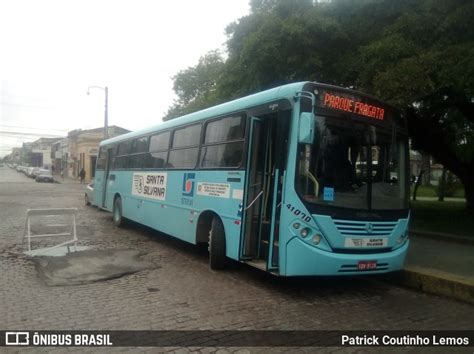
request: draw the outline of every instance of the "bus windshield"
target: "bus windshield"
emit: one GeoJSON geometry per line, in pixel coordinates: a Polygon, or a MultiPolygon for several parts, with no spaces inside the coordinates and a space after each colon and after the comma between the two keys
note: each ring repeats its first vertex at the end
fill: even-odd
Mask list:
{"type": "Polygon", "coordinates": [[[307,202],[360,210],[398,210],[407,208],[407,153],[406,138],[396,131],[395,125],[391,128],[384,128],[371,124],[331,117],[316,116],[316,132],[313,144],[300,144],[298,151],[299,174],[296,180],[297,190],[301,197],[307,202]]]}

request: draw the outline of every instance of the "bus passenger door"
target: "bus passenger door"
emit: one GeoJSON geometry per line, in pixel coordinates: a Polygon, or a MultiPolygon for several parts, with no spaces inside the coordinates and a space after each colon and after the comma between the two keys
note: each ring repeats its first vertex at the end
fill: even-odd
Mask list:
{"type": "Polygon", "coordinates": [[[243,206],[242,233],[240,248],[240,257],[248,264],[266,271],[278,272],[279,266],[279,225],[281,206],[283,182],[285,171],[288,142],[289,125],[291,114],[291,110],[282,110],[251,118],[249,122],[246,175],[243,206]]]}
{"type": "Polygon", "coordinates": [[[260,238],[264,185],[265,147],[263,125],[263,120],[251,116],[249,128],[249,139],[247,161],[247,169],[244,200],[243,207],[243,232],[241,240],[241,257],[244,259],[253,259],[258,257],[260,238]]]}

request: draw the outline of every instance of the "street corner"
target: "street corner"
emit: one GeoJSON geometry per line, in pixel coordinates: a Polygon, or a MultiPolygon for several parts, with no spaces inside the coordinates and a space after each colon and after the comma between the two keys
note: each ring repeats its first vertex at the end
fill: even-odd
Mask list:
{"type": "Polygon", "coordinates": [[[151,270],[160,268],[159,264],[144,259],[146,254],[137,250],[123,249],[107,250],[89,250],[73,252],[61,257],[47,256],[34,257],[32,258],[39,277],[47,286],[56,286],[79,285],[114,279],[131,274],[146,270],[151,270]]]}
{"type": "Polygon", "coordinates": [[[469,304],[474,304],[474,282],[471,277],[466,277],[451,273],[441,271],[435,269],[412,265],[407,265],[403,270],[382,276],[375,276],[374,278],[381,282],[411,289],[413,289],[422,293],[430,294],[463,302],[469,304]]]}
{"type": "Polygon", "coordinates": [[[402,273],[398,274],[397,281],[400,285],[406,286],[415,289],[428,293],[447,297],[473,304],[474,304],[474,281],[470,278],[463,277],[453,274],[431,269],[427,269],[419,267],[412,266],[406,268],[402,273]]]}

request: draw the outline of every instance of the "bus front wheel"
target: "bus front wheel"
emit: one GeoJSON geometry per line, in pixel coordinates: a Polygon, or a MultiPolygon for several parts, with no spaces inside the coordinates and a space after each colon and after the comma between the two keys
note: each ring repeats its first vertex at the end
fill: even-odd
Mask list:
{"type": "Polygon", "coordinates": [[[220,219],[216,217],[213,218],[209,237],[209,251],[210,265],[211,269],[216,270],[220,270],[224,268],[226,263],[226,248],[225,233],[223,225],[220,219]]]}
{"type": "Polygon", "coordinates": [[[114,200],[113,211],[113,220],[114,224],[118,227],[123,227],[125,224],[125,219],[123,218],[122,211],[122,206],[121,199],[122,198],[118,197],[114,200]]]}

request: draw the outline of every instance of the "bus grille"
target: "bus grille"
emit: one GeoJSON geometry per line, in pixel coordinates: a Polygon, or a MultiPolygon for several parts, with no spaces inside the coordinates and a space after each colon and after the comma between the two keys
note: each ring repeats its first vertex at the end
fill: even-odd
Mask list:
{"type": "Polygon", "coordinates": [[[338,248],[334,248],[333,251],[334,253],[355,254],[375,254],[391,252],[393,248],[387,247],[386,248],[366,249],[367,248],[362,249],[358,249],[338,248]]]}
{"type": "Polygon", "coordinates": [[[335,225],[338,231],[344,236],[366,236],[370,237],[379,236],[390,236],[397,224],[397,221],[393,222],[364,222],[356,221],[338,220],[334,220],[335,225]]]}

